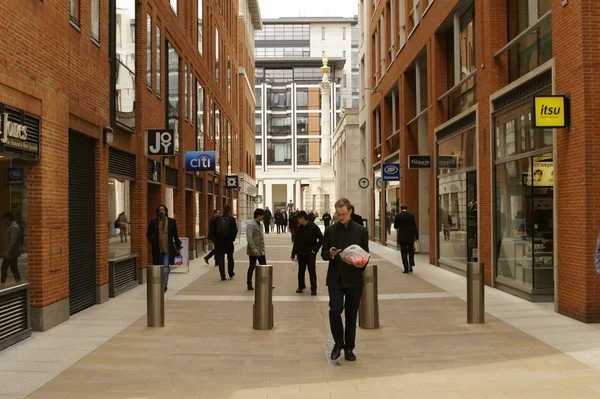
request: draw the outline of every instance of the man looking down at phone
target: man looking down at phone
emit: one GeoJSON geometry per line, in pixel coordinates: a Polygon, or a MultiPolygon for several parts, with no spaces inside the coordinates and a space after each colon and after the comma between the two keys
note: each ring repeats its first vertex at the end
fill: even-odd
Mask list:
{"type": "Polygon", "coordinates": [[[353,264],[347,263],[340,257],[340,253],[346,248],[352,245],[358,245],[368,253],[368,244],[369,240],[368,233],[366,228],[352,221],[351,216],[351,210],[352,206],[348,199],[342,198],[335,203],[335,210],[338,222],[329,227],[325,231],[321,256],[323,260],[329,261],[326,283],[329,292],[330,300],[329,305],[330,309],[329,313],[330,325],[335,344],[331,354],[331,359],[336,360],[340,358],[343,348],[346,361],[355,361],[356,357],[353,352],[355,346],[356,324],[359,306],[363,288],[363,271],[367,262],[362,260],[358,261],[353,264]],[[346,326],[345,333],[341,315],[342,311],[345,311],[345,318],[346,326]]]}

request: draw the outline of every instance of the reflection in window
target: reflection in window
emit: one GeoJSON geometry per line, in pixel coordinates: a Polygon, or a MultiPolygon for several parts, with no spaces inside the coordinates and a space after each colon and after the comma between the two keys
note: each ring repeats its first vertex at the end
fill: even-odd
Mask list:
{"type": "Polygon", "coordinates": [[[100,32],[99,33],[100,25],[100,0],[91,0],[91,36],[97,43],[101,39],[99,38],[100,32]]]}
{"type": "Polygon", "coordinates": [[[196,80],[196,129],[197,143],[196,148],[198,152],[204,150],[204,91],[203,87],[200,82],[196,80]]]}
{"type": "Polygon", "coordinates": [[[119,180],[112,177],[108,179],[108,220],[109,236],[108,257],[112,258],[127,255],[131,252],[130,231],[131,222],[130,205],[130,182],[127,180],[119,180]]]}
{"type": "Polygon", "coordinates": [[[161,87],[162,83],[161,78],[161,61],[162,63],[161,54],[161,49],[162,45],[161,36],[161,29],[157,25],[156,30],[156,92],[159,97],[161,94],[161,87]]]}
{"type": "Polygon", "coordinates": [[[169,0],[169,2],[175,14],[177,14],[177,1],[179,0],[169,0]]]}
{"type": "Polygon", "coordinates": [[[215,27],[215,50],[214,54],[215,60],[215,79],[217,83],[218,85],[220,81],[219,78],[219,51],[220,47],[219,36],[219,31],[217,27],[215,27]]]}
{"type": "Polygon", "coordinates": [[[166,89],[168,94],[167,109],[167,124],[168,128],[173,129],[176,134],[178,133],[179,117],[179,55],[170,43],[167,41],[167,66],[168,70],[167,87],[166,89]]]}
{"type": "Polygon", "coordinates": [[[321,141],[320,138],[298,138],[297,141],[297,164],[299,165],[320,166],[320,145],[321,141]]]}
{"type": "MultiPolygon", "coordinates": [[[[452,167],[438,169],[440,175],[454,172],[459,169],[474,167],[476,164],[476,131],[474,127],[447,139],[439,142],[438,147],[438,155],[441,157],[455,157],[456,162],[456,166],[448,165],[452,167]]],[[[438,165],[441,163],[438,159],[438,165]]]]}
{"type": "Polygon", "coordinates": [[[135,4],[126,0],[117,0],[116,5],[116,59],[115,96],[116,118],[117,122],[131,129],[135,129],[135,86],[136,78],[135,73],[136,69],[135,58],[135,4]]]}
{"type": "Polygon", "coordinates": [[[168,216],[172,218],[175,218],[174,199],[174,189],[170,187],[166,187],[165,192],[165,206],[167,207],[168,211],[168,216]]]}
{"type": "Polygon", "coordinates": [[[282,115],[272,114],[268,113],[267,116],[267,135],[291,135],[291,114],[286,114],[282,115]]]}
{"type": "Polygon", "coordinates": [[[269,165],[291,165],[292,153],[292,144],[291,139],[267,139],[267,161],[269,165]]]}
{"type": "Polygon", "coordinates": [[[215,136],[215,171],[217,174],[220,173],[220,162],[221,142],[220,131],[221,133],[221,128],[220,109],[215,105],[215,118],[214,122],[215,136]]]}
{"type": "Polygon", "coordinates": [[[147,77],[146,84],[147,82],[147,87],[152,88],[152,19],[150,15],[151,14],[147,14],[147,50],[146,54],[147,58],[147,62],[146,66],[147,70],[147,77]]]}
{"type": "Polygon", "coordinates": [[[257,137],[262,135],[262,118],[261,114],[255,114],[255,129],[256,135],[257,137]]]}
{"type": "Polygon", "coordinates": [[[262,141],[261,139],[257,139],[255,143],[255,149],[256,161],[256,165],[262,165],[262,141]]]}
{"type": "Polygon", "coordinates": [[[198,0],[198,11],[197,32],[197,39],[198,51],[201,56],[203,55],[203,0],[198,0]]]}

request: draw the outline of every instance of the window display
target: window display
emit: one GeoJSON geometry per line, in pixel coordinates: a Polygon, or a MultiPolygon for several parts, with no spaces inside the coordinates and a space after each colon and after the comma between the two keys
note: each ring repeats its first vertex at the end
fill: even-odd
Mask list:
{"type": "Polygon", "coordinates": [[[109,218],[108,222],[109,234],[108,257],[113,258],[130,254],[131,250],[130,233],[131,214],[130,213],[130,195],[129,188],[131,183],[127,180],[121,180],[111,177],[108,180],[108,198],[109,218]]]}

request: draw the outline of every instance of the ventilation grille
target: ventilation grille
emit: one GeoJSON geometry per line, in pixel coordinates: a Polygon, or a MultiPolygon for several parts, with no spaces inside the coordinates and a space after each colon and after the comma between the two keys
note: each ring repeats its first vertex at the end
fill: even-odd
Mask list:
{"type": "Polygon", "coordinates": [[[438,140],[442,139],[462,130],[476,123],[476,113],[472,112],[464,117],[448,126],[437,132],[437,136],[438,140]]]}
{"type": "Polygon", "coordinates": [[[0,343],[10,338],[15,335],[28,329],[28,315],[26,290],[21,290],[6,295],[0,296],[0,343]]]}
{"type": "Polygon", "coordinates": [[[545,90],[552,87],[552,71],[549,70],[526,82],[510,91],[493,101],[494,108],[494,112],[497,112],[517,102],[521,101],[525,98],[545,90]]]}
{"type": "Polygon", "coordinates": [[[193,182],[194,180],[193,175],[185,173],[185,183],[186,189],[193,190],[193,182]]]}
{"type": "Polygon", "coordinates": [[[166,167],[166,185],[170,186],[174,188],[178,188],[178,173],[177,169],[166,167]]]}
{"type": "Polygon", "coordinates": [[[114,297],[137,286],[138,285],[137,276],[137,257],[129,258],[121,260],[110,261],[109,264],[110,282],[109,291],[110,297],[114,297]]]}
{"type": "Polygon", "coordinates": [[[116,177],[125,177],[134,181],[136,177],[136,159],[135,155],[115,149],[111,147],[109,150],[109,175],[116,177]]]}

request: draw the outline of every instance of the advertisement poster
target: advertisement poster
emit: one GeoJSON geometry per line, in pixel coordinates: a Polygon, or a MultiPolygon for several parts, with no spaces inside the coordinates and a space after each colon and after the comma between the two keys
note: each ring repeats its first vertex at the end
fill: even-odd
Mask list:
{"type": "Polygon", "coordinates": [[[187,272],[189,272],[189,239],[186,237],[181,237],[180,239],[182,244],[181,255],[182,260],[178,260],[178,258],[176,255],[175,261],[175,265],[171,265],[171,270],[179,272],[183,268],[187,268],[187,272]],[[177,264],[180,263],[182,264],[177,264]]]}

